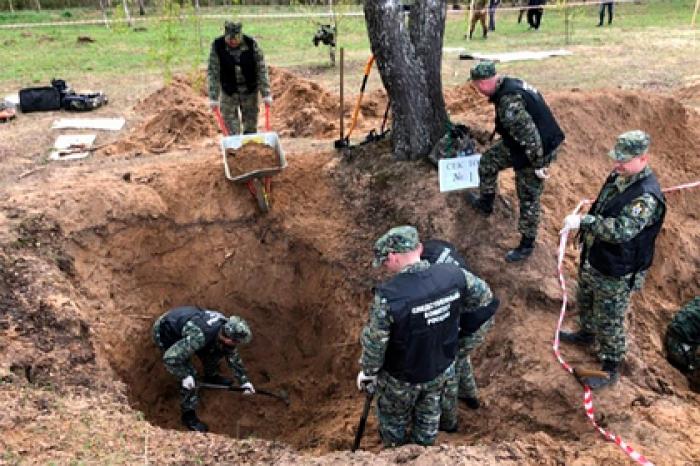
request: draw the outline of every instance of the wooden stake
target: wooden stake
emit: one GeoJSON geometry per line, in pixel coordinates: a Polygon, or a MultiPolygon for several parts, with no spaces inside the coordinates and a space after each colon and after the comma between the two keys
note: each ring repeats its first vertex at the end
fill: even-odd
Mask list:
{"type": "Polygon", "coordinates": [[[340,49],[340,113],[340,140],[342,141],[344,138],[344,49],[342,46],[340,49]]]}

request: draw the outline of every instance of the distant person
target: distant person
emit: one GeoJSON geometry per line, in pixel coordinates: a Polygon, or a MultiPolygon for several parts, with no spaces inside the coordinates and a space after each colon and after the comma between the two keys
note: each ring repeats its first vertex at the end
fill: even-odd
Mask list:
{"type": "Polygon", "coordinates": [[[217,311],[191,306],[185,306],[172,309],[158,318],[153,326],[152,332],[153,340],[163,353],[163,361],[168,371],[180,380],[181,414],[183,425],[193,431],[206,432],[209,427],[198,419],[195,411],[199,400],[197,389],[197,373],[190,359],[196,355],[202,363],[204,374],[202,381],[207,383],[230,385],[232,381],[219,375],[219,361],[225,359],[240,385],[245,390],[244,394],[256,393],[254,387],[248,378],[237,348],[241,344],[248,344],[251,340],[252,334],[245,320],[236,316],[226,317],[217,311]]]}
{"type": "Polygon", "coordinates": [[[496,23],[495,19],[497,7],[500,5],[501,0],[489,0],[489,5],[488,9],[489,17],[489,31],[496,31],[496,23]]]}
{"type": "Polygon", "coordinates": [[[626,352],[625,316],[632,292],[642,289],[646,274],[653,261],[656,239],[662,227],[666,210],[665,199],[655,174],[649,166],[649,135],[639,129],[621,134],[609,155],[614,167],[604,184],[598,196],[586,215],[572,214],[566,217],[562,232],[579,229],[581,248],[578,279],[577,301],[580,328],[577,332],[563,331],[559,335],[562,341],[597,349],[597,356],[607,377],[585,377],[584,382],[593,390],[618,381],[620,367],[626,352]]]}
{"type": "Polygon", "coordinates": [[[242,24],[238,22],[225,21],[224,34],[213,41],[209,57],[208,70],[209,95],[211,109],[220,109],[229,134],[236,135],[241,133],[241,118],[244,134],[257,133],[258,114],[259,110],[258,93],[262,94],[264,105],[271,105],[272,101],[268,73],[262,50],[252,37],[242,34],[242,24]]]}
{"type": "Polygon", "coordinates": [[[543,15],[544,8],[542,7],[546,2],[546,0],[529,0],[528,4],[527,19],[530,29],[538,30],[541,24],[541,20],[543,15]]]}
{"type": "Polygon", "coordinates": [[[481,23],[483,38],[486,39],[488,31],[487,24],[487,4],[488,0],[475,0],[473,5],[474,9],[472,12],[470,27],[469,32],[469,39],[472,39],[473,33],[475,29],[477,21],[481,23]]]}
{"type": "Polygon", "coordinates": [[[700,357],[698,350],[700,346],[700,296],[697,296],[686,304],[673,318],[668,326],[665,338],[666,357],[671,364],[682,372],[687,373],[700,369],[700,357]]]}
{"type": "Polygon", "coordinates": [[[613,19],[613,7],[614,1],[605,1],[600,4],[599,15],[599,22],[598,27],[602,27],[603,25],[606,7],[608,12],[608,20],[607,24],[610,25],[613,19]]]}
{"type": "Polygon", "coordinates": [[[518,231],[521,235],[520,244],[505,255],[506,262],[519,262],[529,257],[534,250],[540,218],[540,199],[548,173],[548,167],[555,160],[559,146],[564,141],[564,135],[544,98],[537,89],[522,80],[496,74],[495,64],[491,61],[482,61],[473,66],[470,73],[473,86],[495,105],[495,130],[502,137],[484,152],[479,162],[479,196],[469,192],[466,200],[479,212],[488,216],[493,212],[499,172],[512,167],[515,173],[515,181],[519,205],[518,231]]]}
{"type": "Polygon", "coordinates": [[[368,321],[361,333],[361,369],[357,377],[358,390],[365,390],[368,384],[377,384],[377,414],[381,440],[386,447],[399,446],[409,442],[425,446],[433,445],[437,435],[441,416],[440,400],[447,383],[455,378],[455,361],[458,349],[458,338],[461,313],[489,304],[493,299],[490,289],[484,281],[449,261],[433,264],[421,258],[423,248],[416,229],[411,226],[399,226],[389,230],[375,242],[373,266],[382,266],[396,275],[376,287],[368,321]]]}

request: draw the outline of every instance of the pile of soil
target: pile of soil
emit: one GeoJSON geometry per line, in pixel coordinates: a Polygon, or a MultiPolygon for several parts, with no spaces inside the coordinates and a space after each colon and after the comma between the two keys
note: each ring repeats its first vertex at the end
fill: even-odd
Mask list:
{"type": "Polygon", "coordinates": [[[145,153],[159,154],[175,149],[188,149],[201,143],[205,139],[215,136],[218,132],[215,120],[200,89],[188,77],[176,76],[168,85],[150,95],[137,104],[135,108],[143,117],[142,121],[124,137],[96,152],[106,155],[134,154],[139,155],[145,153]]]}
{"type": "MultiPolygon", "coordinates": [[[[637,127],[652,133],[652,164],[663,186],[696,180],[700,171],[700,114],[672,98],[641,91],[558,92],[546,95],[568,137],[544,190],[542,223],[534,255],[523,264],[505,265],[503,255],[518,242],[516,194],[512,172],[501,175],[495,214],[483,219],[465,203],[462,193],[440,194],[434,169],[424,162],[394,162],[387,141],[350,150],[342,156],[296,140],[285,146],[290,167],[273,179],[273,211],[261,215],[245,186],[227,182],[206,151],[193,149],[186,158],[173,154],[139,161],[121,160],[48,170],[44,179],[25,179],[2,188],[0,238],[14,238],[0,244],[0,403],[9,408],[0,414],[0,446],[10,460],[41,463],[87,459],[107,463],[153,462],[369,464],[407,463],[532,464],[628,464],[627,456],[593,430],[583,413],[581,387],[554,359],[550,347],[561,301],[556,272],[556,247],[562,219],[584,197],[594,197],[612,165],[605,155],[619,132],[637,127]],[[373,240],[396,224],[415,224],[423,237],[449,239],[464,253],[472,270],[487,281],[502,302],[495,327],[472,357],[483,404],[477,412],[461,407],[459,432],[440,435],[434,448],[410,446],[381,451],[372,415],[359,453],[348,452],[364,398],[354,387],[361,329],[366,321],[372,285],[386,276],[370,267],[373,240]],[[203,435],[179,432],[178,382],[166,372],[149,333],[153,321],[171,307],[191,303],[242,316],[251,324],[253,339],[240,353],[255,386],[289,392],[291,406],[261,397],[203,391],[199,414],[214,433],[203,435]]],[[[700,397],[663,357],[662,335],[675,310],[700,292],[700,231],[697,221],[700,189],[668,194],[668,213],[644,291],[633,296],[629,311],[629,350],[619,383],[594,395],[598,420],[658,464],[700,464],[700,397]]],[[[567,345],[562,353],[573,366],[598,367],[593,354],[567,345]]],[[[491,108],[485,103],[452,116],[478,122],[491,108]]],[[[575,251],[568,252],[565,269],[572,290],[577,262],[575,251]]]]}
{"type": "Polygon", "coordinates": [[[274,148],[262,143],[249,142],[238,149],[227,149],[226,153],[227,157],[227,161],[232,176],[238,176],[242,174],[258,170],[277,167],[279,166],[279,159],[274,148]]]}

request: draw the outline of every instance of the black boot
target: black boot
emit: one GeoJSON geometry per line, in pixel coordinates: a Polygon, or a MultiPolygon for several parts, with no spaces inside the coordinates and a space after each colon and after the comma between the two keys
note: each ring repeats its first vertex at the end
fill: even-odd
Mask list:
{"type": "Polygon", "coordinates": [[[475,397],[466,396],[464,397],[460,397],[459,399],[465,403],[470,409],[474,409],[475,410],[479,408],[480,404],[479,400],[475,397]]]}
{"type": "Polygon", "coordinates": [[[216,374],[217,375],[206,375],[204,376],[202,381],[205,383],[220,385],[225,385],[230,386],[233,382],[229,379],[220,375],[216,374]]]}
{"type": "Polygon", "coordinates": [[[481,213],[487,216],[493,212],[493,208],[495,197],[495,193],[486,194],[479,196],[472,192],[467,193],[467,200],[470,204],[470,205],[481,213]]]}
{"type": "Polygon", "coordinates": [[[455,422],[454,426],[448,426],[450,427],[445,426],[442,424],[439,425],[439,431],[442,431],[448,433],[456,433],[458,430],[459,424],[455,422]]]}
{"type": "Polygon", "coordinates": [[[190,430],[200,432],[208,432],[208,426],[199,420],[194,410],[189,411],[182,411],[182,424],[190,430]]]}
{"type": "Polygon", "coordinates": [[[578,345],[585,346],[592,344],[594,341],[594,334],[581,330],[574,332],[560,331],[559,336],[561,341],[578,345]]]}
{"type": "Polygon", "coordinates": [[[523,236],[518,247],[509,251],[506,255],[505,260],[508,262],[516,262],[521,261],[527,258],[533,253],[535,240],[536,239],[523,236]]]}
{"type": "Polygon", "coordinates": [[[619,363],[611,361],[605,361],[602,366],[602,371],[607,372],[609,377],[587,377],[583,378],[583,382],[587,385],[593,390],[601,388],[610,385],[614,384],[619,378],[619,363]]]}

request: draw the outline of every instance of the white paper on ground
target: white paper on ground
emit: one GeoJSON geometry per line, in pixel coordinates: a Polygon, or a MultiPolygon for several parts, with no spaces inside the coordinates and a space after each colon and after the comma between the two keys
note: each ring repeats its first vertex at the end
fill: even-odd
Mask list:
{"type": "Polygon", "coordinates": [[[532,51],[524,51],[500,53],[489,53],[465,52],[460,54],[458,58],[465,60],[489,60],[497,62],[506,62],[528,60],[540,60],[554,56],[564,56],[573,55],[573,52],[563,49],[558,49],[556,50],[532,51]]]}
{"type": "Polygon", "coordinates": [[[61,119],[53,122],[52,129],[64,129],[68,128],[77,129],[92,129],[116,131],[121,130],[125,123],[125,118],[120,117],[118,118],[83,118],[61,119]]]}
{"type": "Polygon", "coordinates": [[[96,137],[95,134],[77,134],[73,135],[59,135],[55,141],[53,149],[49,156],[49,160],[73,160],[85,158],[89,155],[89,152],[77,152],[61,155],[61,151],[70,151],[71,147],[80,146],[87,148],[92,146],[96,137]]]}

